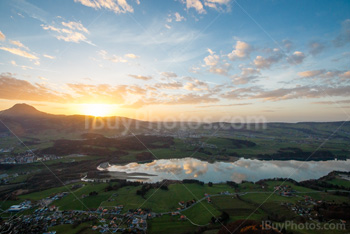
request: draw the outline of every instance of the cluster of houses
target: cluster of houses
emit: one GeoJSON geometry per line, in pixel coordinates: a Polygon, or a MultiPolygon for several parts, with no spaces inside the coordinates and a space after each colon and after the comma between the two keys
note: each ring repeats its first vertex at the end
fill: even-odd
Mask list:
{"type": "Polygon", "coordinates": [[[147,229],[147,220],[154,218],[157,215],[154,213],[149,212],[151,211],[140,209],[134,210],[130,210],[123,214],[121,214],[122,208],[123,210],[123,205],[119,205],[108,209],[100,207],[95,211],[89,211],[86,213],[94,214],[98,222],[99,223],[94,225],[90,228],[95,231],[99,231],[101,233],[111,232],[113,233],[118,232],[141,233],[146,233],[147,229]]]}
{"type": "Polygon", "coordinates": [[[9,183],[13,180],[15,180],[18,176],[23,175],[27,175],[31,173],[29,172],[20,172],[18,173],[7,174],[7,173],[0,174],[0,185],[4,184],[8,184],[9,183]]]}
{"type": "Polygon", "coordinates": [[[191,206],[196,203],[196,200],[194,199],[192,200],[186,201],[188,202],[180,201],[178,204],[181,206],[177,209],[179,210],[182,210],[183,209],[191,206]]]}
{"type": "Polygon", "coordinates": [[[289,197],[293,196],[297,193],[296,192],[295,190],[290,187],[292,186],[287,185],[284,185],[280,186],[275,186],[274,189],[275,193],[277,193],[282,196],[289,197]]]}
{"type": "Polygon", "coordinates": [[[291,203],[282,203],[281,205],[285,206],[291,210],[296,214],[305,218],[311,220],[317,219],[319,215],[316,210],[313,209],[314,206],[323,203],[323,201],[321,200],[316,201],[311,197],[307,195],[303,196],[304,199],[300,200],[295,204],[291,203]]]}
{"type": "MultiPolygon", "coordinates": [[[[12,178],[6,173],[2,174],[0,174],[0,184],[6,184],[10,182],[10,178],[12,178]]],[[[17,173],[15,176],[11,176],[13,177],[17,177],[18,175],[17,173]]]]}
{"type": "Polygon", "coordinates": [[[18,212],[29,209],[32,207],[31,202],[32,201],[27,200],[23,202],[22,202],[18,205],[12,205],[8,210],[8,212],[18,212]]]}
{"type": "MultiPolygon", "coordinates": [[[[105,208],[101,207],[95,210],[83,211],[79,210],[67,211],[60,211],[57,206],[52,205],[40,206],[43,204],[41,203],[33,205],[28,200],[18,205],[13,206],[7,211],[12,212],[17,212],[32,208],[38,206],[31,214],[19,216],[16,220],[9,220],[3,226],[9,228],[15,228],[12,233],[21,233],[22,230],[35,230],[35,233],[55,233],[53,232],[48,232],[49,228],[57,225],[81,223],[86,222],[93,221],[94,225],[90,228],[101,233],[109,232],[123,232],[125,231],[137,233],[146,233],[147,229],[147,220],[154,218],[157,215],[147,210],[140,209],[134,210],[130,210],[123,214],[121,214],[124,207],[121,205],[105,208]],[[16,222],[16,227],[12,226],[10,222],[16,222]]],[[[52,200],[61,198],[63,194],[57,194],[49,199],[53,199],[52,200]]],[[[0,231],[3,229],[0,226],[0,231]]]]}
{"type": "Polygon", "coordinates": [[[79,223],[91,221],[96,220],[99,216],[96,214],[90,214],[89,212],[67,211],[59,211],[56,209],[51,209],[48,207],[37,208],[33,213],[26,215],[22,215],[18,216],[15,220],[7,220],[0,228],[0,232],[2,228],[6,230],[11,231],[10,233],[55,233],[55,231],[48,231],[50,227],[58,225],[79,223]],[[11,225],[12,223],[16,223],[16,225],[11,225]]]}
{"type": "Polygon", "coordinates": [[[62,192],[42,199],[38,201],[34,204],[31,203],[31,201],[27,200],[23,202],[19,203],[21,204],[11,206],[7,211],[10,212],[19,212],[24,210],[29,209],[33,207],[39,207],[33,212],[36,213],[40,213],[46,211],[53,211],[57,209],[55,206],[49,206],[53,201],[61,199],[67,195],[68,195],[68,192],[62,192]]]}
{"type": "Polygon", "coordinates": [[[9,153],[13,151],[14,147],[9,147],[11,148],[2,148],[0,149],[0,153],[9,153]]]}
{"type": "Polygon", "coordinates": [[[26,153],[15,155],[17,156],[7,156],[0,158],[0,164],[25,164],[38,162],[43,161],[55,160],[63,158],[52,154],[39,155],[41,156],[36,155],[31,152],[26,152],[26,153]]]}

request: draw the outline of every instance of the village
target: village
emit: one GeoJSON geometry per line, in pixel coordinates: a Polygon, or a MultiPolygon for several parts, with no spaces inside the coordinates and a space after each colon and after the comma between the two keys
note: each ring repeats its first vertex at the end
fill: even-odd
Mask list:
{"type": "MultiPolygon", "coordinates": [[[[147,221],[151,220],[151,219],[165,215],[177,216],[179,221],[183,220],[187,220],[187,217],[180,213],[203,201],[211,203],[211,196],[219,196],[226,195],[230,196],[235,195],[225,191],[212,195],[205,193],[203,198],[197,201],[194,199],[187,201],[179,201],[178,203],[179,207],[174,211],[159,213],[152,212],[151,210],[145,209],[130,209],[123,213],[124,205],[118,205],[106,207],[98,207],[97,209],[79,210],[61,210],[56,206],[51,204],[55,201],[63,198],[69,194],[68,192],[61,192],[39,200],[40,201],[32,202],[29,200],[24,201],[17,205],[12,205],[6,212],[10,214],[11,216],[1,228],[1,231],[11,228],[11,223],[16,222],[17,224],[14,232],[21,233],[22,228],[35,232],[56,233],[54,232],[48,232],[49,228],[59,225],[66,224],[78,224],[90,221],[92,230],[102,233],[111,232],[122,232],[126,231],[131,232],[138,232],[146,233],[147,229],[147,221]],[[22,214],[17,217],[18,213],[22,214]]],[[[90,195],[84,195],[80,198],[84,198],[90,195]]]]}
{"type": "Polygon", "coordinates": [[[35,154],[31,151],[25,151],[27,152],[16,155],[12,155],[10,156],[6,155],[0,158],[0,164],[25,164],[53,160],[61,159],[62,157],[57,156],[52,154],[48,154],[40,155],[35,154]]]}
{"type": "MultiPolygon", "coordinates": [[[[233,199],[240,199],[247,195],[267,193],[270,194],[270,191],[249,191],[235,192],[223,191],[212,194],[205,192],[202,198],[198,199],[182,200],[177,201],[178,206],[175,210],[166,212],[155,212],[150,209],[143,208],[131,209],[126,210],[124,204],[118,204],[117,193],[113,193],[107,201],[110,205],[104,206],[100,205],[98,208],[92,209],[91,208],[70,210],[61,209],[53,203],[69,195],[69,192],[61,192],[52,194],[49,196],[36,201],[30,200],[26,200],[3,211],[3,213],[7,213],[9,216],[1,227],[0,233],[11,229],[15,233],[21,233],[21,230],[30,230],[36,233],[55,233],[55,227],[67,224],[73,227],[84,223],[85,227],[93,231],[103,233],[110,232],[115,233],[117,232],[122,233],[126,231],[133,233],[147,233],[149,226],[149,221],[162,216],[169,216],[180,222],[185,221],[193,222],[185,216],[185,211],[193,207],[202,202],[210,204],[215,197],[227,197],[233,199]]],[[[294,189],[289,185],[274,186],[273,193],[283,197],[286,201],[280,203],[281,207],[285,207],[297,215],[313,222],[319,222],[319,218],[321,214],[315,207],[325,202],[321,200],[314,200],[312,197],[294,189]],[[293,198],[302,198],[297,201],[293,203],[293,198]]],[[[90,194],[81,194],[80,200],[90,196],[98,196],[92,191],[90,194]]],[[[82,188],[87,185],[79,183],[72,186],[72,189],[82,188]]]]}

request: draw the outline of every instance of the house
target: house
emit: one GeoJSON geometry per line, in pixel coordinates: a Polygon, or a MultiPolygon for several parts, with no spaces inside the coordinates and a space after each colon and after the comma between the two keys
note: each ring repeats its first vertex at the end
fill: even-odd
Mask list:
{"type": "Polygon", "coordinates": [[[52,211],[50,212],[55,211],[57,210],[57,207],[54,205],[53,205],[49,207],[49,211],[52,211]]]}
{"type": "Polygon", "coordinates": [[[9,175],[5,173],[6,174],[1,174],[0,177],[0,179],[4,179],[8,177],[9,177],[9,175]]]}
{"type": "Polygon", "coordinates": [[[132,221],[132,225],[133,224],[135,225],[139,223],[139,220],[136,218],[135,217],[132,221]]]}
{"type": "Polygon", "coordinates": [[[12,205],[8,210],[8,212],[18,212],[23,210],[23,206],[19,205],[12,205]]]}

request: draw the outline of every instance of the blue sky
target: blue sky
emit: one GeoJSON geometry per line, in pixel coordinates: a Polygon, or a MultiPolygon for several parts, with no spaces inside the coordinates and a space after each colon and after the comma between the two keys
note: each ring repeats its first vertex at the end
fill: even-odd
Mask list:
{"type": "Polygon", "coordinates": [[[90,0],[34,1],[16,0],[0,2],[0,85],[0,108],[7,108],[18,102],[26,102],[51,113],[82,114],[86,106],[93,103],[110,105],[110,115],[122,115],[145,119],[145,112],[151,118],[171,116],[188,116],[202,118],[209,115],[214,121],[223,116],[264,116],[269,121],[314,121],[345,120],[349,118],[350,111],[350,1],[272,1],[190,0],[147,1],[127,0],[90,0]]]}

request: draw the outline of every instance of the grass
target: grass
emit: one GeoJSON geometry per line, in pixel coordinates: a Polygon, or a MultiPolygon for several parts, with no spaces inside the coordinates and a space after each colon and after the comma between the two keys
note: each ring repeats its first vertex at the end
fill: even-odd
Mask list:
{"type": "Polygon", "coordinates": [[[53,195],[57,193],[65,192],[69,192],[70,191],[66,188],[72,185],[68,185],[67,187],[63,186],[50,189],[37,192],[32,193],[19,196],[20,199],[24,200],[28,199],[30,200],[34,200],[36,201],[47,197],[53,195]]]}
{"type": "Polygon", "coordinates": [[[220,196],[218,197],[213,197],[212,200],[213,205],[218,208],[218,209],[227,213],[231,216],[247,217],[249,215],[254,212],[256,214],[261,214],[264,212],[263,211],[259,209],[255,212],[256,206],[250,203],[244,201],[235,197],[227,196],[220,196]]]}
{"type": "Polygon", "coordinates": [[[25,182],[29,176],[30,175],[20,175],[11,180],[10,181],[11,184],[25,182]]]}
{"type": "Polygon", "coordinates": [[[346,188],[350,188],[350,181],[344,179],[340,179],[336,178],[336,179],[329,180],[326,182],[334,185],[343,186],[346,188]]]}
{"type": "Polygon", "coordinates": [[[53,205],[58,206],[60,210],[80,210],[95,209],[99,207],[102,202],[108,200],[112,196],[115,191],[111,191],[107,192],[104,191],[108,184],[104,183],[87,183],[82,187],[74,191],[74,194],[70,193],[65,197],[61,199],[54,202],[53,205]],[[98,192],[98,195],[94,196],[89,196],[89,193],[94,191],[98,192]],[[88,196],[82,199],[82,195],[86,195],[88,196]]]}
{"type": "MultiPolygon", "coordinates": [[[[107,191],[103,190],[109,185],[106,183],[82,183],[86,185],[74,191],[75,196],[70,194],[60,200],[54,201],[53,205],[58,206],[60,210],[87,210],[86,206],[90,209],[95,209],[100,206],[104,207],[120,205],[124,205],[123,213],[130,209],[143,208],[148,208],[158,213],[176,211],[179,201],[197,200],[203,198],[206,192],[213,195],[225,191],[234,192],[234,189],[226,184],[214,184],[211,188],[207,185],[189,184],[172,184],[168,186],[168,190],[154,189],[149,190],[144,198],[135,193],[142,186],[129,186],[121,188],[116,191],[107,191]],[[90,196],[82,198],[83,193],[87,195],[93,191],[99,192],[97,196],[90,196]],[[80,200],[85,204],[83,205],[80,200]]],[[[303,200],[302,194],[294,197],[285,197],[275,194],[270,193],[274,186],[279,185],[280,181],[267,181],[268,186],[263,190],[258,186],[248,182],[239,185],[239,191],[244,190],[257,193],[247,193],[239,197],[222,195],[218,196],[212,196],[212,203],[208,203],[206,199],[181,213],[195,224],[200,225],[204,225],[208,224],[213,216],[218,217],[223,211],[230,215],[230,222],[242,219],[262,220],[269,215],[276,215],[287,218],[289,220],[293,220],[298,216],[286,207],[281,206],[281,202],[295,203],[299,200],[303,200]]],[[[180,221],[178,216],[164,215],[148,221],[149,233],[193,233],[199,228],[188,220],[180,221]]],[[[60,192],[67,191],[64,186],[20,196],[18,201],[4,201],[1,205],[1,209],[7,209],[10,205],[18,204],[25,199],[38,200],[60,192]]],[[[350,198],[338,196],[323,192],[314,193],[314,191],[306,188],[290,185],[298,191],[309,192],[308,194],[316,200],[326,200],[339,202],[348,201],[350,198]]],[[[59,233],[97,233],[91,230],[91,223],[83,223],[74,228],[72,225],[61,225],[49,228],[55,230],[59,233]]]]}
{"type": "Polygon", "coordinates": [[[41,164],[33,163],[31,164],[25,164],[15,165],[11,165],[7,168],[2,169],[0,170],[0,174],[4,173],[11,174],[15,173],[32,172],[37,171],[42,169],[45,167],[40,163],[41,164]]]}
{"type": "Polygon", "coordinates": [[[225,184],[220,184],[209,187],[208,185],[188,184],[172,184],[167,191],[159,189],[152,189],[147,192],[145,199],[140,196],[136,195],[136,191],[142,187],[126,187],[122,188],[114,192],[118,195],[112,199],[115,201],[106,202],[102,202],[102,206],[113,206],[123,204],[125,210],[140,208],[146,208],[151,209],[155,212],[166,212],[175,211],[179,207],[178,202],[183,201],[188,201],[194,199],[198,200],[204,197],[204,193],[215,194],[224,191],[228,191],[233,192],[232,188],[225,184]]]}
{"type": "Polygon", "coordinates": [[[205,200],[183,212],[181,213],[183,214],[190,220],[194,223],[198,225],[205,225],[209,223],[212,217],[216,217],[220,215],[222,213],[212,205],[205,200]]]}
{"type": "Polygon", "coordinates": [[[242,192],[253,191],[251,190],[258,191],[256,190],[260,191],[263,191],[260,185],[255,184],[251,182],[244,182],[239,184],[238,185],[238,190],[242,192]]]}
{"type": "Polygon", "coordinates": [[[9,200],[5,200],[7,201],[0,201],[0,209],[5,210],[6,210],[13,205],[17,205],[22,201],[20,200],[15,201],[9,200]]]}
{"type": "Polygon", "coordinates": [[[277,203],[285,202],[289,202],[293,203],[296,202],[302,198],[298,197],[286,197],[275,194],[265,193],[250,193],[240,197],[245,201],[246,201],[250,202],[254,204],[261,204],[267,202],[279,202],[277,203]]]}
{"type": "Polygon", "coordinates": [[[145,199],[144,199],[140,196],[136,195],[136,191],[142,187],[140,186],[135,187],[129,186],[128,187],[124,187],[116,191],[112,191],[114,192],[112,193],[117,195],[115,196],[110,197],[115,200],[113,201],[108,202],[107,199],[101,203],[102,208],[103,207],[120,205],[124,205],[124,211],[126,211],[130,209],[134,209],[138,208],[144,203],[145,199]]]}
{"type": "Polygon", "coordinates": [[[305,187],[294,185],[293,183],[286,181],[267,181],[266,184],[268,185],[267,190],[272,192],[272,191],[276,190],[273,188],[276,186],[284,185],[282,186],[289,186],[293,189],[299,192],[314,192],[317,190],[313,190],[305,187]]]}
{"type": "Polygon", "coordinates": [[[149,233],[153,233],[155,234],[159,233],[161,234],[168,233],[166,234],[179,233],[192,233],[198,228],[193,225],[187,220],[181,221],[179,220],[179,216],[178,216],[165,215],[160,217],[152,219],[152,220],[148,222],[149,233]]]}

